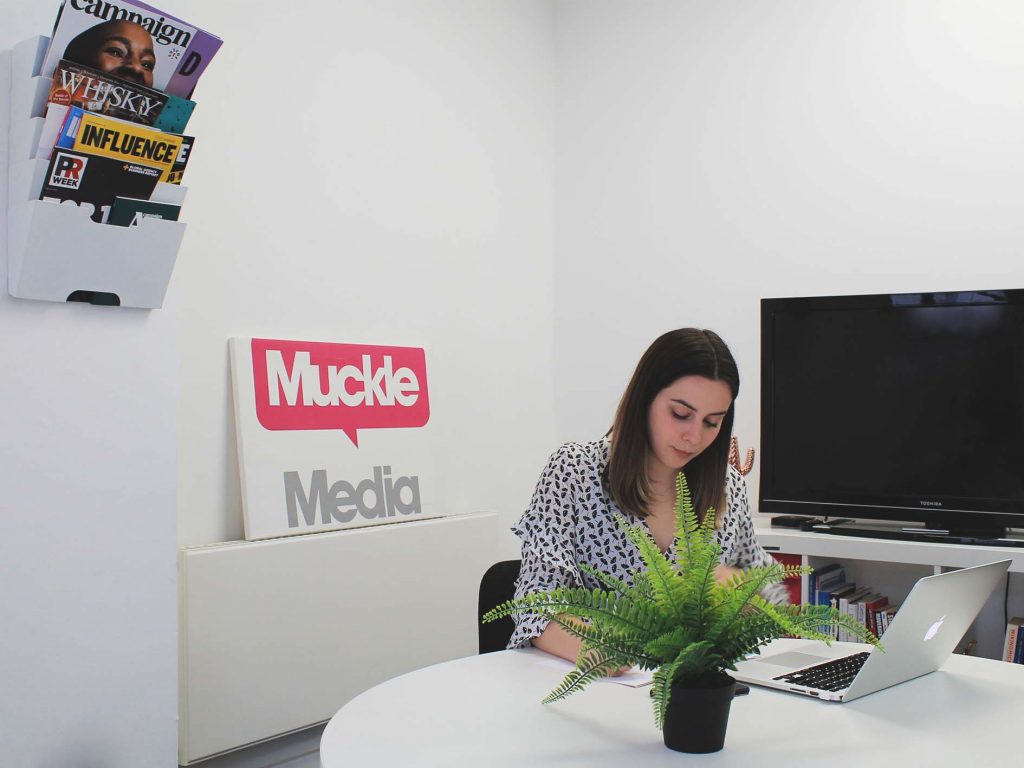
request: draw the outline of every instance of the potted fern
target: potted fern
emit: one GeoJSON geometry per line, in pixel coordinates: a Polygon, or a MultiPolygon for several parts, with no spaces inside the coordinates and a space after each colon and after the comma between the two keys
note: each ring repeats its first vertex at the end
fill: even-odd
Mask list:
{"type": "Polygon", "coordinates": [[[772,605],[760,595],[765,588],[788,577],[812,572],[810,567],[776,564],[748,569],[726,583],[717,582],[714,574],[722,551],[715,538],[715,516],[712,508],[698,521],[684,474],[679,472],[676,483],[676,555],[674,563],[665,556],[641,524],[629,525],[621,515],[616,517],[645,564],[630,584],[582,564],[581,569],[598,580],[602,588],[564,587],[531,594],[501,604],[483,616],[485,622],[525,612],[543,615],[583,641],[575,667],[544,700],[544,704],[566,697],[600,677],[627,665],[654,671],[652,695],[656,727],[662,729],[666,747],[685,752],[712,752],[722,748],[735,683],[726,671],[771,640],[787,635],[832,642],[831,630],[840,626],[867,643],[877,644],[877,638],[848,615],[826,605],[772,605]]]}

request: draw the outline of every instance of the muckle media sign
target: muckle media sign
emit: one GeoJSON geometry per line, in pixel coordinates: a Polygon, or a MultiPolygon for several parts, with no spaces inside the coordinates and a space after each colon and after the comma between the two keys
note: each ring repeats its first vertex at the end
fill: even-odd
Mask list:
{"type": "Polygon", "coordinates": [[[429,432],[430,402],[425,349],[413,347],[248,338],[230,340],[236,422],[246,539],[253,540],[437,516],[431,509],[432,453],[429,432]]]}

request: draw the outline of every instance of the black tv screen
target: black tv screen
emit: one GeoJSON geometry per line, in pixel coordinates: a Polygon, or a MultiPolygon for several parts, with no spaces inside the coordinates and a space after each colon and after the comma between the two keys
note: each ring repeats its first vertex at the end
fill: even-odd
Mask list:
{"type": "Polygon", "coordinates": [[[762,335],[762,404],[760,510],[766,512],[909,521],[941,529],[974,530],[1024,526],[1024,290],[762,299],[761,307],[762,335]]]}

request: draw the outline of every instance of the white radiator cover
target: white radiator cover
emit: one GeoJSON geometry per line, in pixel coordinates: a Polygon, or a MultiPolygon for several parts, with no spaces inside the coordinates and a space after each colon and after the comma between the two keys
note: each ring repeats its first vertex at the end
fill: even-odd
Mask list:
{"type": "Polygon", "coordinates": [[[415,669],[477,652],[477,605],[479,582],[484,572],[497,558],[497,515],[481,513],[255,542],[236,542],[183,549],[180,558],[180,685],[179,762],[189,763],[325,721],[350,699],[380,682],[415,669]]]}

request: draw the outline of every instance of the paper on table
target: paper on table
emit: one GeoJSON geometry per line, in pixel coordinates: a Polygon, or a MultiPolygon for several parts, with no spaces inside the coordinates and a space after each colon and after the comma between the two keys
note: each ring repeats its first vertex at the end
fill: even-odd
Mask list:
{"type": "MultiPolygon", "coordinates": [[[[629,687],[637,688],[653,684],[653,672],[644,670],[634,666],[630,671],[618,676],[610,676],[599,678],[596,682],[612,683],[629,687]]],[[[563,675],[575,668],[575,664],[566,660],[551,656],[544,659],[541,664],[560,670],[563,675]]]]}

